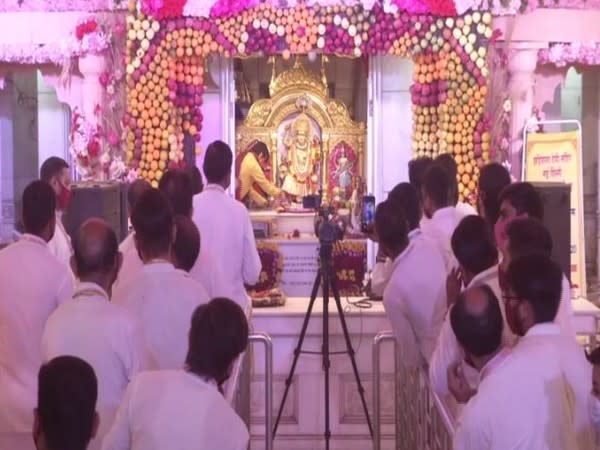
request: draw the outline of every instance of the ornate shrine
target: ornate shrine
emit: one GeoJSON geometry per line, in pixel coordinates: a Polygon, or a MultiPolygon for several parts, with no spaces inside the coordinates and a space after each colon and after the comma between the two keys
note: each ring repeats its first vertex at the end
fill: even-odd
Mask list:
{"type": "Polygon", "coordinates": [[[236,149],[242,149],[242,153],[255,141],[263,141],[270,150],[272,180],[285,191],[295,195],[315,194],[322,190],[325,199],[341,203],[349,202],[352,192],[353,180],[364,175],[366,127],[363,123],[355,122],[351,117],[347,107],[344,103],[329,96],[324,66],[320,76],[307,70],[297,59],[292,68],[277,74],[274,60],[269,90],[270,98],[260,99],[253,103],[245,120],[236,130],[236,149]],[[299,178],[298,172],[306,173],[308,179],[299,178]],[[300,151],[305,154],[302,161],[299,156],[300,151]]]}

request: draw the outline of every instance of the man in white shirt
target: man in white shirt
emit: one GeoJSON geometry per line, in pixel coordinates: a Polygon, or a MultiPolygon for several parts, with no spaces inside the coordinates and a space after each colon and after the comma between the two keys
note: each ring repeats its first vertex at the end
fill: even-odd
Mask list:
{"type": "Polygon", "coordinates": [[[40,169],[40,179],[50,184],[56,196],[56,228],[53,236],[48,245],[52,253],[64,264],[70,268],[70,259],[72,254],[71,241],[62,222],[62,215],[69,205],[71,198],[71,176],[68,163],[61,158],[53,156],[44,161],[40,169]]]}
{"type": "Polygon", "coordinates": [[[462,293],[450,313],[451,326],[464,352],[465,356],[480,373],[482,380],[476,393],[468,384],[458,362],[448,370],[448,384],[457,401],[467,403],[458,421],[453,448],[457,450],[577,450],[570,397],[558,360],[540,355],[530,361],[502,346],[503,319],[499,303],[490,287],[485,284],[468,289],[462,293]]]}
{"type": "Polygon", "coordinates": [[[261,264],[248,211],[243,204],[231,197],[225,190],[230,186],[233,155],[228,145],[220,141],[215,141],[209,145],[206,151],[203,166],[207,184],[203,192],[195,197],[193,207],[193,219],[199,229],[202,241],[198,265],[204,259],[203,255],[208,254],[214,257],[213,264],[219,267],[224,278],[225,285],[230,287],[232,299],[245,308],[249,306],[249,299],[244,284],[252,285],[258,282],[261,269],[261,264]]]}
{"type": "Polygon", "coordinates": [[[459,201],[458,182],[457,178],[458,176],[458,170],[456,162],[453,156],[448,153],[441,153],[435,158],[434,163],[444,167],[448,172],[452,180],[454,180],[450,193],[450,204],[455,206],[457,212],[463,216],[472,215],[476,215],[477,212],[473,206],[468,203],[459,201]]]}
{"type": "Polygon", "coordinates": [[[392,274],[383,295],[383,303],[402,352],[404,363],[408,366],[422,366],[428,362],[433,352],[446,309],[445,300],[445,286],[446,272],[442,256],[435,244],[424,237],[409,240],[406,220],[401,209],[391,200],[387,200],[377,206],[375,217],[375,227],[382,250],[386,256],[393,260],[392,274]]]}
{"type": "Polygon", "coordinates": [[[103,450],[163,450],[167,449],[188,450],[247,450],[249,435],[247,428],[220,392],[220,387],[229,376],[235,361],[247,347],[249,328],[244,312],[231,300],[218,298],[205,305],[198,307],[192,316],[189,343],[185,369],[141,373],[129,386],[112,427],[103,444],[103,450]]]}
{"type": "MultiPolygon", "coordinates": [[[[506,239],[504,247],[504,255],[501,267],[508,268],[510,262],[524,256],[531,254],[542,254],[549,258],[551,257],[553,244],[551,235],[545,226],[538,220],[531,218],[518,218],[511,221],[506,228],[506,239]]],[[[554,321],[560,327],[562,334],[576,340],[576,335],[573,320],[573,312],[570,295],[571,291],[569,281],[563,273],[562,280],[562,285],[561,298],[557,315],[554,321]]]]}
{"type": "Polygon", "coordinates": [[[500,251],[504,256],[506,241],[506,229],[508,224],[513,220],[517,218],[533,218],[542,221],[544,212],[542,199],[532,184],[525,182],[517,182],[507,186],[499,193],[498,200],[500,207],[499,216],[494,226],[495,240],[500,251]]]}
{"type": "Polygon", "coordinates": [[[42,333],[47,319],[60,303],[72,297],[73,288],[71,272],[49,250],[47,244],[54,234],[56,201],[54,192],[47,182],[35,181],[27,186],[22,196],[22,217],[25,233],[19,240],[0,251],[0,449],[20,449],[19,439],[24,439],[25,444],[31,446],[32,413],[35,403],[37,379],[37,373],[42,362],[40,346],[42,333]]]}
{"type": "Polygon", "coordinates": [[[144,193],[135,205],[132,216],[132,220],[135,231],[135,245],[144,265],[140,271],[126,284],[120,285],[114,292],[114,301],[129,310],[140,323],[145,346],[150,354],[150,369],[182,368],[185,359],[186,339],[191,315],[196,307],[209,301],[209,297],[204,287],[185,272],[175,268],[172,262],[172,247],[176,231],[171,207],[167,198],[161,191],[153,189],[144,193]]]}
{"type": "MultiPolygon", "coordinates": [[[[478,216],[469,216],[464,218],[454,232],[452,237],[451,244],[455,256],[460,267],[448,276],[446,287],[447,300],[449,308],[454,304],[463,286],[467,289],[473,287],[483,285],[490,287],[496,297],[501,299],[501,292],[498,279],[498,253],[491,232],[484,219],[478,216]]],[[[461,366],[467,380],[475,388],[479,382],[478,372],[464,360],[464,356],[453,332],[448,314],[440,332],[436,347],[430,362],[429,372],[432,389],[439,395],[448,395],[447,376],[448,368],[457,361],[461,361],[461,366]]],[[[508,326],[505,325],[502,338],[503,346],[512,347],[515,342],[515,337],[508,326]]],[[[504,322],[506,323],[504,312],[501,307],[504,322]]]]}
{"type": "MultiPolygon", "coordinates": [[[[421,218],[421,207],[417,190],[409,183],[404,182],[396,185],[388,195],[388,199],[394,202],[401,208],[408,225],[408,237],[410,241],[423,237],[419,228],[419,222],[421,218]]],[[[393,262],[390,258],[384,257],[379,247],[379,253],[371,275],[371,292],[377,296],[382,296],[391,275],[393,262]]]]}
{"type": "MultiPolygon", "coordinates": [[[[60,356],[43,365],[39,370],[38,383],[38,398],[37,407],[34,412],[33,441],[37,450],[86,450],[90,441],[96,434],[99,424],[98,415],[95,410],[98,393],[97,380],[93,369],[85,360],[72,356],[60,356]]],[[[1,447],[7,450],[20,450],[16,447],[1,447]]]]}
{"type": "MultiPolygon", "coordinates": [[[[193,211],[193,194],[194,196],[193,184],[189,175],[184,170],[168,170],[161,179],[159,185],[159,189],[165,193],[171,204],[175,215],[181,215],[191,219],[193,211]]],[[[228,296],[231,292],[227,280],[223,274],[221,265],[217,263],[215,254],[211,251],[206,249],[198,255],[192,269],[188,271],[191,277],[200,282],[205,288],[211,298],[222,296],[228,296]]],[[[200,233],[201,242],[205,240],[204,233],[200,233]]]]}
{"type": "Polygon", "coordinates": [[[545,385],[549,386],[565,378],[570,390],[570,395],[574,400],[575,424],[579,449],[594,449],[594,436],[589,414],[589,394],[592,388],[592,371],[583,350],[573,338],[562,334],[559,326],[553,323],[557,313],[561,296],[561,284],[562,275],[560,267],[545,255],[534,254],[522,257],[510,263],[507,274],[508,288],[505,292],[505,299],[507,320],[513,332],[521,337],[513,350],[514,354],[519,356],[530,366],[534,366],[544,359],[556,361],[562,369],[561,373],[555,374],[549,373],[545,385]]]}
{"type": "Polygon", "coordinates": [[[454,181],[451,176],[445,168],[434,163],[432,166],[428,168],[424,176],[422,188],[423,208],[425,215],[431,220],[421,225],[421,231],[426,235],[435,240],[440,250],[444,255],[446,266],[448,271],[457,266],[456,261],[451,250],[450,241],[453,232],[464,215],[457,210],[451,202],[452,188],[454,181]]]}
{"type": "Polygon", "coordinates": [[[144,368],[146,356],[137,322],[133,316],[122,307],[110,302],[112,286],[122,260],[116,235],[109,225],[100,219],[90,219],[82,225],[74,242],[73,270],[80,281],[72,300],[62,304],[48,319],[42,339],[42,356],[45,362],[62,355],[72,355],[83,359],[93,367],[98,380],[98,396],[97,407],[100,417],[100,428],[95,439],[90,445],[90,449],[99,449],[102,438],[110,426],[127,385],[139,371],[144,368]]]}

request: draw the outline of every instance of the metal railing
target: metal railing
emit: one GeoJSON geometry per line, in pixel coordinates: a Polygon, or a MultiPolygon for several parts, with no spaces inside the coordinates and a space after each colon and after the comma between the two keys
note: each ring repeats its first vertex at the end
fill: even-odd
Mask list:
{"type": "Polygon", "coordinates": [[[265,405],[265,450],[273,450],[272,421],[273,421],[272,412],[272,400],[273,396],[272,392],[273,380],[273,348],[272,341],[269,335],[265,333],[257,333],[259,332],[250,334],[249,339],[250,344],[263,343],[265,351],[264,358],[265,405]]]}
{"type": "MultiPolygon", "coordinates": [[[[381,450],[381,405],[380,407],[381,396],[380,346],[384,342],[393,342],[395,349],[395,337],[391,331],[381,331],[375,337],[373,343],[372,357],[373,365],[372,371],[373,375],[373,410],[372,414],[373,420],[373,428],[374,450],[381,450]]],[[[398,399],[398,387],[396,382],[394,382],[394,398],[398,399]]],[[[394,373],[398,373],[398,362],[396,357],[394,360],[394,373]]],[[[399,428],[396,426],[396,442],[400,442],[399,435],[399,428]]],[[[397,425],[398,413],[396,407],[394,417],[397,425]]]]}
{"type": "Polygon", "coordinates": [[[395,407],[394,416],[396,444],[395,449],[452,450],[452,438],[454,434],[454,423],[443,401],[429,387],[428,374],[421,368],[412,368],[403,366],[401,352],[391,331],[383,331],[376,335],[373,342],[373,408],[374,450],[381,450],[381,395],[380,388],[381,382],[380,355],[381,343],[393,341],[394,347],[394,389],[395,407]]]}

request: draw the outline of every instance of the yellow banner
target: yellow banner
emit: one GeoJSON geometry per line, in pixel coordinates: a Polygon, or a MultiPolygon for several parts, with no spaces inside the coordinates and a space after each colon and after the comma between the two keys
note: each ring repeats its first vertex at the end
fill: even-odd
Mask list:
{"type": "Polygon", "coordinates": [[[571,221],[570,225],[571,243],[571,283],[577,297],[586,292],[585,262],[585,253],[583,227],[583,198],[581,188],[582,175],[581,170],[580,134],[578,130],[569,132],[547,133],[531,133],[527,135],[525,166],[525,180],[535,182],[557,182],[569,184],[571,188],[570,200],[571,206],[571,221]]]}

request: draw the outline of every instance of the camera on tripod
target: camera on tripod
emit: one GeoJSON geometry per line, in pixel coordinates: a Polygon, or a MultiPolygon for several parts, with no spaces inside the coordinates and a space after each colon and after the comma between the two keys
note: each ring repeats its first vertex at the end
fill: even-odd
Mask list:
{"type": "Polygon", "coordinates": [[[343,239],[344,237],[346,225],[344,221],[337,215],[335,210],[332,206],[326,205],[321,205],[316,211],[314,223],[315,229],[315,233],[321,244],[327,244],[331,245],[336,242],[343,239]]]}

